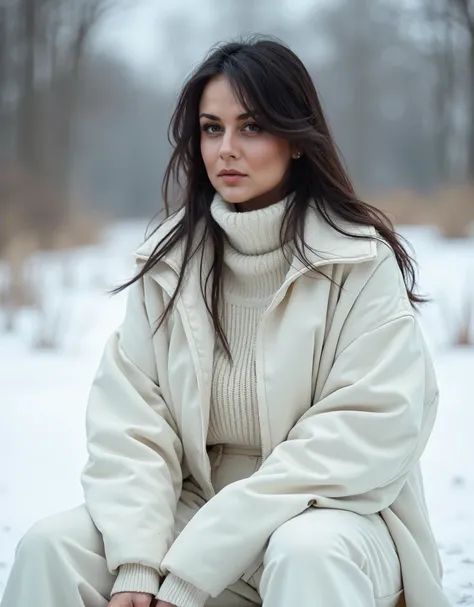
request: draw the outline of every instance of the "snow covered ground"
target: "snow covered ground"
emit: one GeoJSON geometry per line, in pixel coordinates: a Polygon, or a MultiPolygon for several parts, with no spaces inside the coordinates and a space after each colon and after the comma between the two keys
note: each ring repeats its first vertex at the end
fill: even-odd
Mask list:
{"type": "MultiPolygon", "coordinates": [[[[108,335],[122,320],[125,299],[123,295],[111,298],[103,293],[131,274],[131,250],[141,241],[145,226],[131,223],[117,226],[105,234],[102,245],[64,254],[42,255],[33,261],[31,269],[43,297],[43,314],[29,310],[20,315],[13,334],[0,333],[0,540],[0,597],[3,591],[19,538],[36,519],[79,504],[82,500],[79,475],[85,460],[84,413],[89,387],[108,335]],[[57,337],[57,349],[38,349],[33,346],[46,322],[57,337]]],[[[460,329],[466,299],[474,305],[474,241],[443,241],[428,229],[406,229],[405,233],[414,245],[421,269],[421,286],[436,300],[423,309],[422,322],[435,358],[442,394],[440,410],[435,430],[423,459],[427,499],[445,567],[445,586],[453,605],[474,605],[474,405],[473,401],[474,347],[455,346],[453,337],[460,329]]]]}

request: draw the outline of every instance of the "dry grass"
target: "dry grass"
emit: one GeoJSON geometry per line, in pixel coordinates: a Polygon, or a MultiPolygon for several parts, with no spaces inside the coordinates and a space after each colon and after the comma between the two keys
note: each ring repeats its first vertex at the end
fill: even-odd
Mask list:
{"type": "Polygon", "coordinates": [[[82,211],[70,213],[66,222],[57,229],[53,235],[49,244],[51,249],[57,250],[60,249],[70,249],[82,246],[95,244],[99,241],[101,233],[105,225],[103,219],[93,212],[88,212],[82,211]]]}
{"type": "MultiPolygon", "coordinates": [[[[423,197],[412,192],[404,191],[393,192],[378,199],[368,200],[375,206],[384,210],[395,224],[404,225],[428,225],[435,226],[444,238],[469,238],[474,236],[474,187],[443,188],[429,196],[423,197]]],[[[448,332],[451,345],[458,347],[474,347],[474,271],[466,279],[461,296],[462,300],[460,312],[455,312],[441,293],[438,299],[442,319],[448,332]]]]}
{"type": "Polygon", "coordinates": [[[395,191],[384,195],[379,198],[368,199],[370,203],[385,211],[395,223],[406,225],[432,225],[437,227],[442,235],[447,238],[464,238],[472,235],[474,227],[474,187],[458,187],[444,188],[428,196],[421,196],[409,191],[395,191]]]}
{"type": "Polygon", "coordinates": [[[443,293],[437,297],[441,319],[446,328],[449,344],[458,347],[470,347],[474,346],[474,292],[470,284],[466,282],[461,294],[461,306],[459,310],[455,310],[443,293]]]}
{"type": "MultiPolygon", "coordinates": [[[[28,274],[28,261],[37,251],[70,249],[97,243],[104,224],[99,217],[92,213],[68,209],[59,192],[39,178],[28,174],[18,169],[11,169],[0,174],[0,261],[4,266],[3,277],[0,286],[0,305],[6,313],[5,330],[14,330],[16,312],[23,307],[39,307],[39,294],[35,291],[31,278],[28,274]]],[[[44,348],[52,341],[48,335],[37,340],[44,348]]],[[[49,332],[54,335],[54,329],[49,332]]]]}
{"type": "Polygon", "coordinates": [[[79,210],[80,206],[66,200],[59,190],[39,176],[28,173],[18,168],[11,168],[0,173],[0,256],[5,257],[11,249],[15,247],[14,241],[20,241],[29,250],[51,250],[76,247],[97,242],[103,223],[98,216],[90,212],[79,210]]]}
{"type": "Polygon", "coordinates": [[[473,234],[474,220],[474,187],[466,188],[453,188],[445,189],[439,192],[436,198],[436,207],[433,209],[434,215],[433,219],[443,235],[448,238],[457,238],[469,236],[473,234]]]}

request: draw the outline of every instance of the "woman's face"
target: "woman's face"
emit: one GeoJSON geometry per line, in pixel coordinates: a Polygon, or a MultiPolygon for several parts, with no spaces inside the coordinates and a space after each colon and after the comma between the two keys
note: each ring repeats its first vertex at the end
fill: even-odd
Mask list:
{"type": "Polygon", "coordinates": [[[199,116],[201,128],[201,152],[208,176],[214,188],[227,202],[239,205],[239,210],[245,211],[263,208],[280,200],[285,193],[284,189],[292,156],[292,146],[288,141],[263,131],[237,100],[227,79],[223,75],[210,80],[203,92],[199,109],[199,116]]]}

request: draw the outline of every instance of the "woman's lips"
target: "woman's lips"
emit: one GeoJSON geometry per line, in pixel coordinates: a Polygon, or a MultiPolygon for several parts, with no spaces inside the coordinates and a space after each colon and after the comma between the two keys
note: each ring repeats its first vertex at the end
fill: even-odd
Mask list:
{"type": "Polygon", "coordinates": [[[223,174],[219,176],[224,182],[225,183],[230,185],[240,183],[240,181],[246,177],[245,175],[235,174],[223,174]]]}

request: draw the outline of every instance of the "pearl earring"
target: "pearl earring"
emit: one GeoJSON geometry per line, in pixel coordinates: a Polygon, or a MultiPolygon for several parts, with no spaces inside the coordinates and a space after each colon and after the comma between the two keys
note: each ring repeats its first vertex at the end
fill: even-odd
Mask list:
{"type": "Polygon", "coordinates": [[[296,153],[293,157],[295,159],[300,159],[301,157],[301,152],[296,153]]]}

